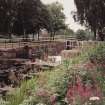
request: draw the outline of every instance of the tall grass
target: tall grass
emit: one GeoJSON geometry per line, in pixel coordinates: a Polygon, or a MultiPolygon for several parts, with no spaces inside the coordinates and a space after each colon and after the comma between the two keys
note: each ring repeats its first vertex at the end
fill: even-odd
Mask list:
{"type": "Polygon", "coordinates": [[[25,98],[26,100],[27,96],[27,91],[30,89],[35,89],[36,88],[36,84],[35,80],[37,79],[34,78],[28,81],[29,82],[25,81],[23,82],[20,88],[17,88],[15,92],[13,92],[15,93],[11,95],[6,97],[6,101],[9,102],[7,105],[18,105],[22,103],[25,98]]]}

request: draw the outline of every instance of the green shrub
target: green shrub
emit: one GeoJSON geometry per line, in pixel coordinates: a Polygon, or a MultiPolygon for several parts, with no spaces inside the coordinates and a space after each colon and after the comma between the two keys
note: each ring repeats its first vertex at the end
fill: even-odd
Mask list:
{"type": "Polygon", "coordinates": [[[92,63],[99,64],[104,64],[105,62],[105,44],[100,44],[97,48],[92,51],[94,52],[90,52],[89,58],[92,63]]]}

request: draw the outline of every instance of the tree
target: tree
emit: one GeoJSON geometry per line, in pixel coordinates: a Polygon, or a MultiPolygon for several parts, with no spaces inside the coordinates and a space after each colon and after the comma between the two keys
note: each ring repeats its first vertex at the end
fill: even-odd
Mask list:
{"type": "Polygon", "coordinates": [[[74,31],[68,27],[67,27],[65,31],[65,35],[68,35],[73,36],[74,35],[74,31]]]}
{"type": "Polygon", "coordinates": [[[49,27],[49,23],[50,21],[49,16],[50,16],[46,6],[39,0],[0,0],[0,32],[7,33],[9,33],[11,36],[12,32],[14,34],[20,35],[24,35],[25,38],[29,37],[28,36],[28,34],[32,34],[32,32],[34,36],[34,33],[39,33],[39,31],[41,28],[45,28],[48,29],[49,27]]]}
{"type": "Polygon", "coordinates": [[[63,12],[63,8],[62,4],[59,3],[59,2],[55,2],[47,6],[50,14],[50,22],[51,20],[50,24],[51,28],[50,26],[50,31],[52,32],[53,36],[54,37],[57,31],[62,30],[60,29],[65,29],[66,28],[65,21],[65,16],[63,12]]]}
{"type": "Polygon", "coordinates": [[[46,28],[44,29],[50,30],[50,28],[51,24],[50,26],[51,20],[50,21],[51,18],[49,12],[46,6],[44,5],[40,2],[38,3],[37,1],[37,9],[36,7],[37,12],[36,10],[36,15],[34,15],[32,20],[33,26],[35,30],[36,33],[37,31],[38,35],[38,40],[39,38],[39,33],[40,29],[46,28]]]}
{"type": "Polygon", "coordinates": [[[80,40],[93,40],[94,36],[93,32],[90,31],[92,30],[84,29],[86,30],[80,29],[76,31],[75,34],[77,39],[80,40]]]}
{"type": "Polygon", "coordinates": [[[6,33],[11,37],[12,30],[14,25],[15,19],[16,21],[17,10],[18,2],[19,4],[20,0],[0,0],[0,32],[5,33],[6,33]]]}
{"type": "Polygon", "coordinates": [[[78,31],[77,29],[76,36],[77,39],[83,41],[81,40],[86,40],[87,39],[86,34],[84,30],[79,29],[78,31]]]}
{"type": "Polygon", "coordinates": [[[101,36],[101,38],[99,34],[100,40],[103,40],[104,38],[104,34],[102,34],[103,29],[105,26],[105,17],[104,19],[105,13],[105,7],[104,3],[105,5],[105,0],[74,0],[76,5],[77,10],[78,11],[74,12],[74,16],[73,16],[75,20],[76,22],[77,20],[80,24],[84,25],[89,28],[94,32],[94,36],[96,40],[96,36],[100,31],[101,36]]]}
{"type": "Polygon", "coordinates": [[[40,1],[41,0],[22,0],[21,4],[18,6],[18,15],[16,25],[18,26],[15,28],[17,31],[17,27],[21,27],[18,32],[22,33],[23,31],[24,37],[28,38],[27,37],[29,36],[26,36],[30,33],[34,33],[35,32],[39,33],[40,27],[41,29],[44,25],[44,21],[41,20],[45,20],[45,18],[43,14],[42,14],[44,6],[40,1]]]}

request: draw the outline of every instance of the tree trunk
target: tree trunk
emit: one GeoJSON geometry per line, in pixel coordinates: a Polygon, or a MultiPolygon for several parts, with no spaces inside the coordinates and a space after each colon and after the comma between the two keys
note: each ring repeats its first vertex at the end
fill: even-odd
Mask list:
{"type": "Polygon", "coordinates": [[[104,41],[104,35],[101,31],[98,36],[99,36],[99,41],[104,41]]]}
{"type": "Polygon", "coordinates": [[[24,28],[23,33],[24,36],[23,37],[25,40],[26,36],[26,30],[24,28]]]}
{"type": "Polygon", "coordinates": [[[24,29],[24,37],[23,35],[24,41],[28,41],[28,34],[26,34],[26,29],[24,29]]]}
{"type": "Polygon", "coordinates": [[[94,28],[94,40],[98,39],[97,38],[96,28],[95,30],[94,28]]]}
{"type": "Polygon", "coordinates": [[[52,40],[53,34],[53,32],[51,30],[50,36],[50,40],[52,40]]]}
{"type": "Polygon", "coordinates": [[[12,36],[11,32],[9,32],[9,33],[9,37],[11,40],[12,36]]]}
{"type": "Polygon", "coordinates": [[[39,33],[39,29],[37,35],[38,33],[38,42],[39,40],[39,35],[40,37],[39,33]]]}
{"type": "Polygon", "coordinates": [[[12,36],[11,32],[9,32],[9,37],[11,43],[12,41],[12,36]]]}
{"type": "Polygon", "coordinates": [[[11,43],[12,34],[11,31],[11,28],[9,24],[8,26],[8,35],[11,43]]]}
{"type": "Polygon", "coordinates": [[[104,36],[103,34],[100,38],[100,41],[104,41],[104,36]]]}
{"type": "Polygon", "coordinates": [[[32,40],[34,41],[34,33],[33,31],[33,36],[32,40]]]}
{"type": "Polygon", "coordinates": [[[54,30],[53,37],[53,41],[55,38],[55,36],[56,32],[54,30]]]}

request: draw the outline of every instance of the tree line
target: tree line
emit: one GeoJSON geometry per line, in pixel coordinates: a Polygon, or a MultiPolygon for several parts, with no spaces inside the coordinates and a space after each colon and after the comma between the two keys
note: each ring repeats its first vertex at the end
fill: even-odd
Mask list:
{"type": "MultiPolygon", "coordinates": [[[[0,34],[1,34],[5,36],[9,36],[10,39],[11,37],[11,35],[24,36],[22,37],[27,38],[29,34],[35,35],[38,34],[38,39],[39,37],[39,33],[41,29],[46,29],[50,34],[50,36],[54,38],[55,35],[61,33],[69,35],[70,33],[74,35],[75,33],[69,28],[67,24],[65,24],[65,19],[66,19],[65,15],[63,11],[64,10],[63,6],[59,2],[55,2],[51,4],[47,5],[43,4],[40,0],[0,0],[0,34]]],[[[91,29],[94,34],[94,40],[96,40],[98,36],[98,40],[102,40],[102,42],[105,38],[105,17],[104,19],[105,13],[105,0],[74,0],[77,9],[78,10],[73,12],[73,17],[76,22],[78,22],[82,25],[86,26],[86,29],[89,30],[91,29]]],[[[79,31],[76,33],[78,36],[78,38],[84,37],[83,32],[79,31]]],[[[85,32],[87,33],[90,35],[91,33],[89,32],[85,32]]]]}
{"type": "Polygon", "coordinates": [[[0,33],[4,34],[2,35],[8,35],[11,39],[11,36],[12,34],[17,35],[23,35],[24,38],[27,38],[28,36],[28,34],[33,34],[33,36],[37,33],[39,36],[40,29],[47,29],[50,34],[51,32],[51,35],[53,38],[57,31],[59,31],[60,29],[64,29],[68,27],[67,26],[65,23],[65,16],[63,12],[63,7],[60,3],[56,2],[50,5],[45,5],[39,0],[0,0],[0,33]]]}
{"type": "Polygon", "coordinates": [[[81,24],[85,26],[89,29],[91,29],[94,33],[94,39],[96,40],[97,37],[99,41],[100,39],[102,42],[105,38],[105,0],[74,0],[74,1],[76,5],[77,11],[74,11],[74,12],[73,16],[75,21],[80,23],[81,24]]]}

